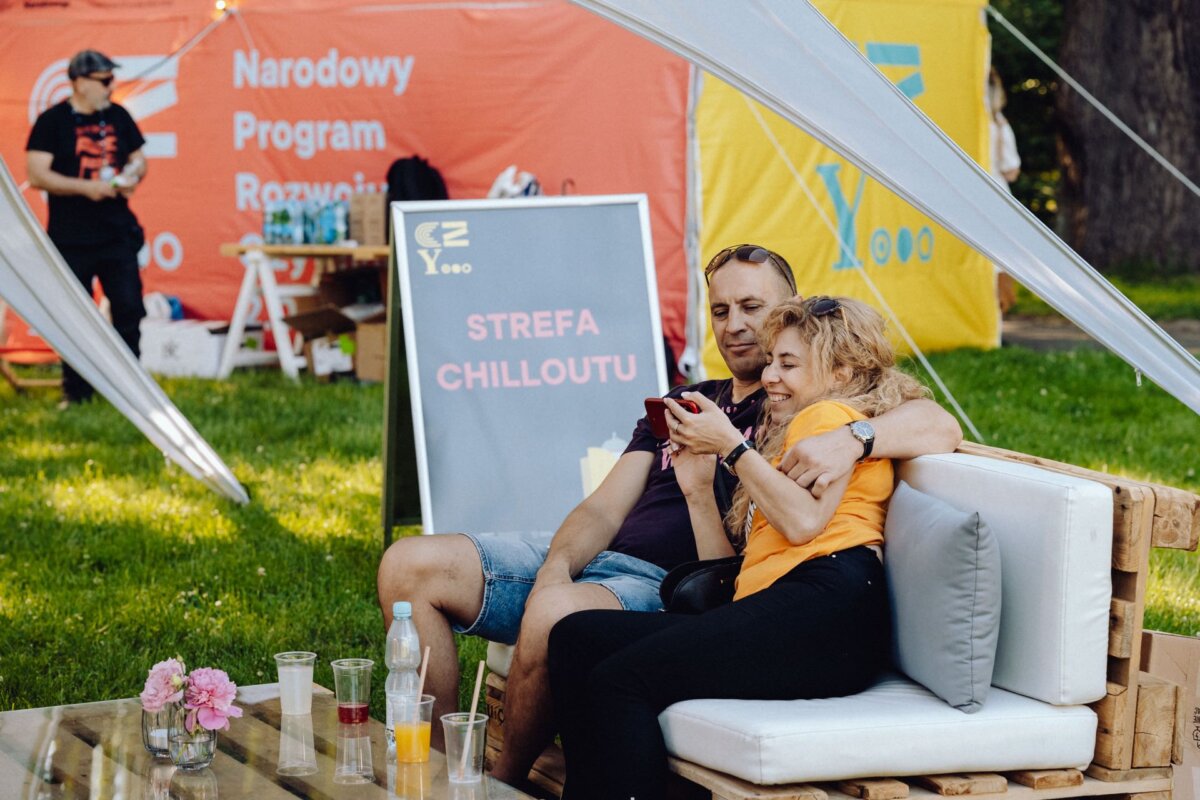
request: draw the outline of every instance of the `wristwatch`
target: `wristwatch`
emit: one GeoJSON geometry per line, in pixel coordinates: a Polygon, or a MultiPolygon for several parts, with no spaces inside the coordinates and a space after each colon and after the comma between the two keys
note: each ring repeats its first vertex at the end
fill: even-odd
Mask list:
{"type": "Polygon", "coordinates": [[[875,432],[872,425],[868,422],[864,420],[858,420],[848,423],[847,425],[853,437],[859,441],[863,446],[863,452],[858,461],[863,461],[871,455],[875,439],[875,432]]]}
{"type": "Polygon", "coordinates": [[[737,445],[723,458],[722,463],[726,470],[732,475],[736,475],[735,464],[747,451],[755,449],[753,443],[748,440],[744,440],[737,445]]]}

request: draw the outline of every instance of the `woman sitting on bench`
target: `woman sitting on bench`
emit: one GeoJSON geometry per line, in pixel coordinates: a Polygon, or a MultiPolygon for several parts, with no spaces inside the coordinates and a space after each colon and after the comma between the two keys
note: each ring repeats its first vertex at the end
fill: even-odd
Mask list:
{"type": "MultiPolygon", "coordinates": [[[[553,695],[567,766],[564,800],[589,798],[655,800],[664,796],[667,777],[667,753],[657,717],[671,703],[694,698],[790,699],[844,696],[865,690],[890,659],[890,620],[881,554],[886,506],[893,489],[892,462],[868,457],[817,497],[775,469],[781,453],[799,440],[881,413],[927,392],[918,382],[894,368],[894,354],[879,314],[862,303],[843,298],[792,299],[773,309],[759,334],[769,361],[761,376],[769,401],[753,448],[713,402],[695,393],[683,395],[701,405],[694,415],[668,399],[674,466],[684,494],[711,492],[718,454],[741,480],[725,522],[732,550],[746,546],[733,602],[699,615],[586,610],[563,619],[551,632],[549,655],[553,695]]],[[[724,530],[696,530],[696,538],[726,535],[724,530]]],[[[711,527],[722,526],[714,499],[711,527]]]]}

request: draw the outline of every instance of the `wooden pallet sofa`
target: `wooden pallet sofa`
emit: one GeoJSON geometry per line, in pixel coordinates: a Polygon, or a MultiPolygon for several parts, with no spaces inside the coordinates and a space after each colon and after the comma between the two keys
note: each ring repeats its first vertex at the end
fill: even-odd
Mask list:
{"type": "MultiPolygon", "coordinates": [[[[1170,800],[1172,753],[1182,733],[1176,713],[1178,694],[1174,686],[1140,672],[1141,627],[1150,546],[1195,549],[1200,528],[1200,498],[1192,494],[984,446],[964,445],[957,454],[921,458],[901,465],[898,475],[908,484],[961,510],[977,510],[999,540],[1002,580],[1002,608],[993,682],[982,709],[971,714],[960,712],[905,675],[892,674],[862,694],[846,698],[786,701],[694,700],[672,705],[660,717],[675,773],[709,790],[714,798],[859,798],[874,800],[941,795],[1005,793],[1009,797],[1137,796],[1138,800],[1170,800]]],[[[491,644],[488,658],[489,761],[503,744],[503,695],[511,648],[491,644]]],[[[541,758],[529,777],[552,793],[561,792],[562,758],[554,747],[541,758]]]]}

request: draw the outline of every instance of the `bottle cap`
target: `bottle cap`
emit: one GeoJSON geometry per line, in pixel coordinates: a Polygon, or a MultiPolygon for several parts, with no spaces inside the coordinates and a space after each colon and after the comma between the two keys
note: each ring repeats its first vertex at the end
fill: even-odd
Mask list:
{"type": "Polygon", "coordinates": [[[393,618],[411,618],[412,614],[412,610],[411,603],[407,601],[397,601],[393,603],[393,618]]]}

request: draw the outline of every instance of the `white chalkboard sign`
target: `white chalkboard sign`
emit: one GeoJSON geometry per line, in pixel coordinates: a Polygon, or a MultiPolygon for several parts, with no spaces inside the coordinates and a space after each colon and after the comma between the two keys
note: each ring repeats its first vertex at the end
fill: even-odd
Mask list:
{"type": "MultiPolygon", "coordinates": [[[[646,197],[633,195],[396,203],[392,207],[394,261],[398,278],[422,524],[425,533],[465,531],[534,535],[552,532],[621,451],[642,411],[643,398],[666,391],[665,364],[646,197]]],[[[385,480],[396,480],[396,471],[389,468],[385,480]]]]}

